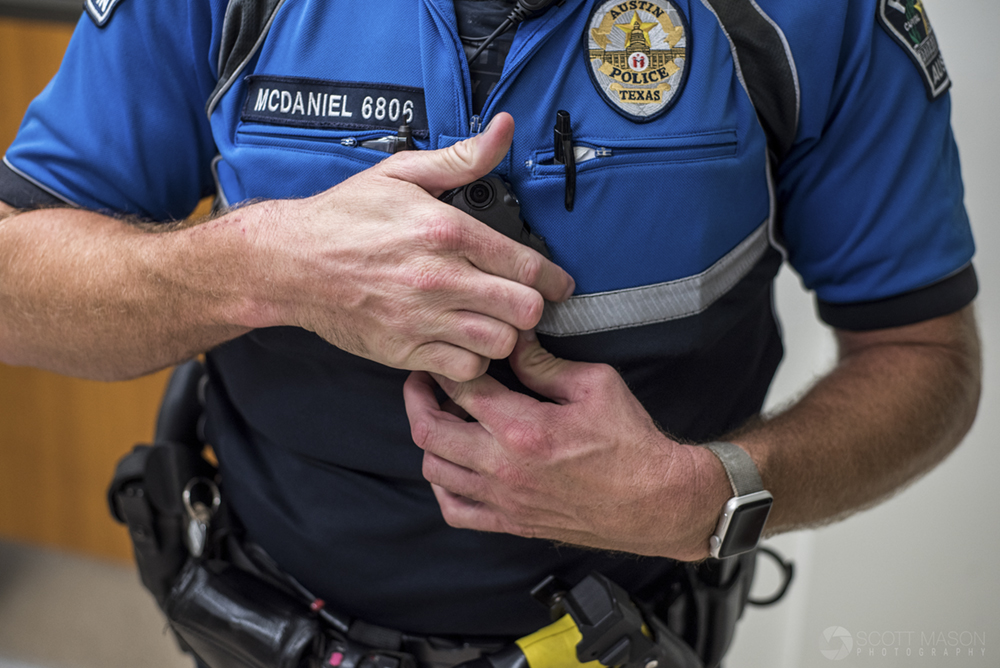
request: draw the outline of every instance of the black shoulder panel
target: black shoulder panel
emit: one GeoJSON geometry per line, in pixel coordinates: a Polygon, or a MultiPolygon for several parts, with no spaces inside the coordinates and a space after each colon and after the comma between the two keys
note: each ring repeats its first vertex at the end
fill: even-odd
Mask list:
{"type": "Polygon", "coordinates": [[[0,163],[0,200],[17,209],[25,210],[56,206],[67,206],[66,202],[60,199],[33,183],[16,172],[4,161],[0,163]]]}
{"type": "Polygon", "coordinates": [[[853,331],[863,331],[908,325],[953,313],[970,303],[978,293],[978,282],[975,270],[971,264],[960,271],[938,282],[904,294],[879,300],[858,303],[838,304],[818,301],[818,311],[822,320],[835,328],[853,331]]]}
{"type": "Polygon", "coordinates": [[[276,12],[285,0],[230,0],[226,12],[221,35],[218,63],[218,82],[206,104],[206,112],[209,116],[219,100],[259,48],[270,27],[276,12]]]}
{"type": "Polygon", "coordinates": [[[797,131],[799,104],[799,93],[797,75],[791,55],[780,29],[750,0],[703,0],[710,5],[734,47],[747,89],[760,121],[767,135],[772,152],[780,162],[792,145],[797,131]]]}

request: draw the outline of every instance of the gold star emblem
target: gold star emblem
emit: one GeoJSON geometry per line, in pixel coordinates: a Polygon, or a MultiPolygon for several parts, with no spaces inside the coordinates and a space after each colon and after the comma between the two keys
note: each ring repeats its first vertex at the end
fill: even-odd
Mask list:
{"type": "Polygon", "coordinates": [[[648,32],[656,25],[656,22],[650,22],[646,23],[642,23],[636,10],[630,23],[615,24],[613,25],[628,34],[635,32],[637,28],[641,31],[647,47],[651,44],[648,32]]]}

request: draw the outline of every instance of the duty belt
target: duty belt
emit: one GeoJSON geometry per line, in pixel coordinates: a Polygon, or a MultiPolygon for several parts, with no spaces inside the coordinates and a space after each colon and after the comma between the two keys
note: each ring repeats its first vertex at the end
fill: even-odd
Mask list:
{"type": "MultiPolygon", "coordinates": [[[[675,576],[642,601],[634,600],[624,589],[597,572],[571,587],[550,576],[530,593],[549,610],[553,623],[520,639],[461,639],[415,636],[349,618],[331,609],[283,570],[259,546],[246,539],[238,521],[227,506],[216,468],[203,457],[204,442],[198,431],[204,370],[197,360],[177,368],[169,383],[158,419],[154,446],[140,445],[120,461],[107,495],[113,517],[129,527],[141,580],[163,610],[181,647],[212,668],[578,668],[700,668],[717,666],[732,640],[734,627],[748,598],[757,554],[751,553],[723,561],[679,565],[675,576]]],[[[791,565],[765,549],[785,569],[785,584],[772,600],[749,602],[765,605],[779,600],[792,576],[791,565]]]]}

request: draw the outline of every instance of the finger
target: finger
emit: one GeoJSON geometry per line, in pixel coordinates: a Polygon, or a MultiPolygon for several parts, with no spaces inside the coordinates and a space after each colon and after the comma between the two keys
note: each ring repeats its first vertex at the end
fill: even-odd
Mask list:
{"type": "Polygon", "coordinates": [[[470,183],[486,175],[497,166],[509,150],[514,130],[514,121],[508,113],[498,113],[483,131],[470,138],[443,149],[432,151],[405,151],[398,153],[383,161],[378,167],[385,175],[418,185],[435,197],[440,196],[444,191],[470,183]]]}
{"type": "Polygon", "coordinates": [[[484,272],[500,276],[537,290],[547,301],[562,302],[569,298],[575,290],[575,281],[565,270],[528,247],[512,240],[497,232],[495,237],[490,237],[481,244],[467,249],[466,256],[471,263],[484,272]]]}
{"type": "Polygon", "coordinates": [[[455,225],[454,233],[457,238],[459,251],[476,267],[484,272],[498,276],[535,289],[547,300],[559,302],[569,298],[575,290],[575,282],[566,271],[531,248],[508,237],[473,217],[441,202],[444,209],[437,214],[455,225]]]}
{"type": "Polygon", "coordinates": [[[442,341],[431,341],[417,346],[408,358],[404,368],[429,371],[454,381],[461,382],[469,381],[479,377],[486,373],[489,365],[490,359],[474,353],[465,348],[442,341]]]}
{"type": "Polygon", "coordinates": [[[576,400],[589,389],[590,382],[585,375],[592,372],[595,367],[604,366],[571,361],[556,357],[541,346],[534,331],[528,330],[520,333],[517,343],[509,359],[512,369],[522,383],[531,390],[561,404],[571,403],[576,400]]]}
{"type": "Polygon", "coordinates": [[[423,461],[422,472],[425,479],[432,484],[442,487],[452,493],[477,501],[487,501],[488,486],[486,480],[478,473],[449,461],[430,452],[425,451],[423,461]]]}
{"type": "Polygon", "coordinates": [[[458,383],[450,379],[432,374],[433,378],[451,399],[477,421],[487,433],[493,436],[508,432],[512,426],[531,420],[531,416],[537,413],[539,402],[529,396],[510,390],[489,375],[483,375],[471,381],[458,383]]]}
{"type": "Polygon", "coordinates": [[[404,384],[404,404],[411,428],[411,434],[415,444],[434,456],[470,471],[483,471],[493,451],[491,438],[479,423],[469,423],[441,409],[434,394],[434,382],[429,375],[423,372],[414,372],[404,384]]]}
{"type": "Polygon", "coordinates": [[[455,494],[439,486],[432,485],[432,489],[438,502],[445,520],[451,527],[472,529],[481,531],[515,533],[522,535],[531,535],[525,531],[515,531],[509,522],[505,520],[502,514],[488,504],[455,494]]]}
{"type": "Polygon", "coordinates": [[[462,256],[474,267],[487,274],[491,274],[533,289],[550,301],[564,301],[575,291],[575,282],[565,270],[535,251],[495,230],[484,223],[443,202],[437,202],[431,214],[425,218],[425,224],[422,228],[424,241],[430,249],[435,251],[446,250],[454,252],[462,256]]]}
{"type": "Polygon", "coordinates": [[[414,371],[408,377],[403,386],[404,406],[410,424],[414,442],[421,448],[426,441],[430,432],[430,426],[423,424],[432,419],[449,420],[461,420],[450,411],[444,409],[439,405],[435,392],[438,385],[428,372],[422,371],[414,371]]]}
{"type": "Polygon", "coordinates": [[[442,313],[428,330],[427,338],[447,343],[464,349],[478,356],[491,359],[504,359],[512,353],[518,339],[518,329],[494,316],[464,310],[442,313]]]}
{"type": "Polygon", "coordinates": [[[483,222],[442,202],[440,206],[445,207],[436,214],[456,225],[455,234],[460,240],[462,252],[471,263],[484,272],[505,278],[535,289],[547,300],[557,302],[566,301],[575,291],[575,280],[561,267],[529,247],[502,234],[483,222]]]}

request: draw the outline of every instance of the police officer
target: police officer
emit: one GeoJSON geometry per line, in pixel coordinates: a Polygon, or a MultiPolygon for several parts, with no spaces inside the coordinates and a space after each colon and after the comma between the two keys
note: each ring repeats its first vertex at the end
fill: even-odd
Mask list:
{"type": "Polygon", "coordinates": [[[517,636],[540,626],[546,617],[523,593],[551,571],[571,581],[596,568],[632,591],[648,589],[682,562],[739,552],[757,543],[764,519],[746,499],[767,489],[770,533],[829,522],[876,503],[934,466],[957,445],[973,421],[979,396],[979,345],[971,304],[977,290],[957,157],[948,122],[947,74],[923,7],[863,0],[813,8],[774,2],[572,0],[526,19],[508,38],[503,69],[471,79],[465,58],[483,42],[468,3],[434,0],[419,3],[267,2],[260,34],[240,36],[225,2],[214,0],[89,2],[60,73],[31,108],[0,173],[0,359],[90,378],[129,379],[208,351],[208,434],[219,455],[228,497],[252,536],[287,570],[340,611],[413,633],[517,636]],[[795,403],[767,418],[758,414],[782,349],[770,297],[771,280],[786,257],[817,294],[821,316],[837,329],[839,363],[795,403]],[[492,172],[509,182],[533,228],[547,239],[551,261],[437,198],[492,172]],[[407,122],[417,149],[389,156],[364,144],[392,132],[407,122]],[[212,191],[230,208],[199,224],[175,223],[212,191]],[[569,110],[572,158],[558,159],[551,133],[557,110],[569,110]],[[719,518],[729,500],[740,517],[719,518]]]}

